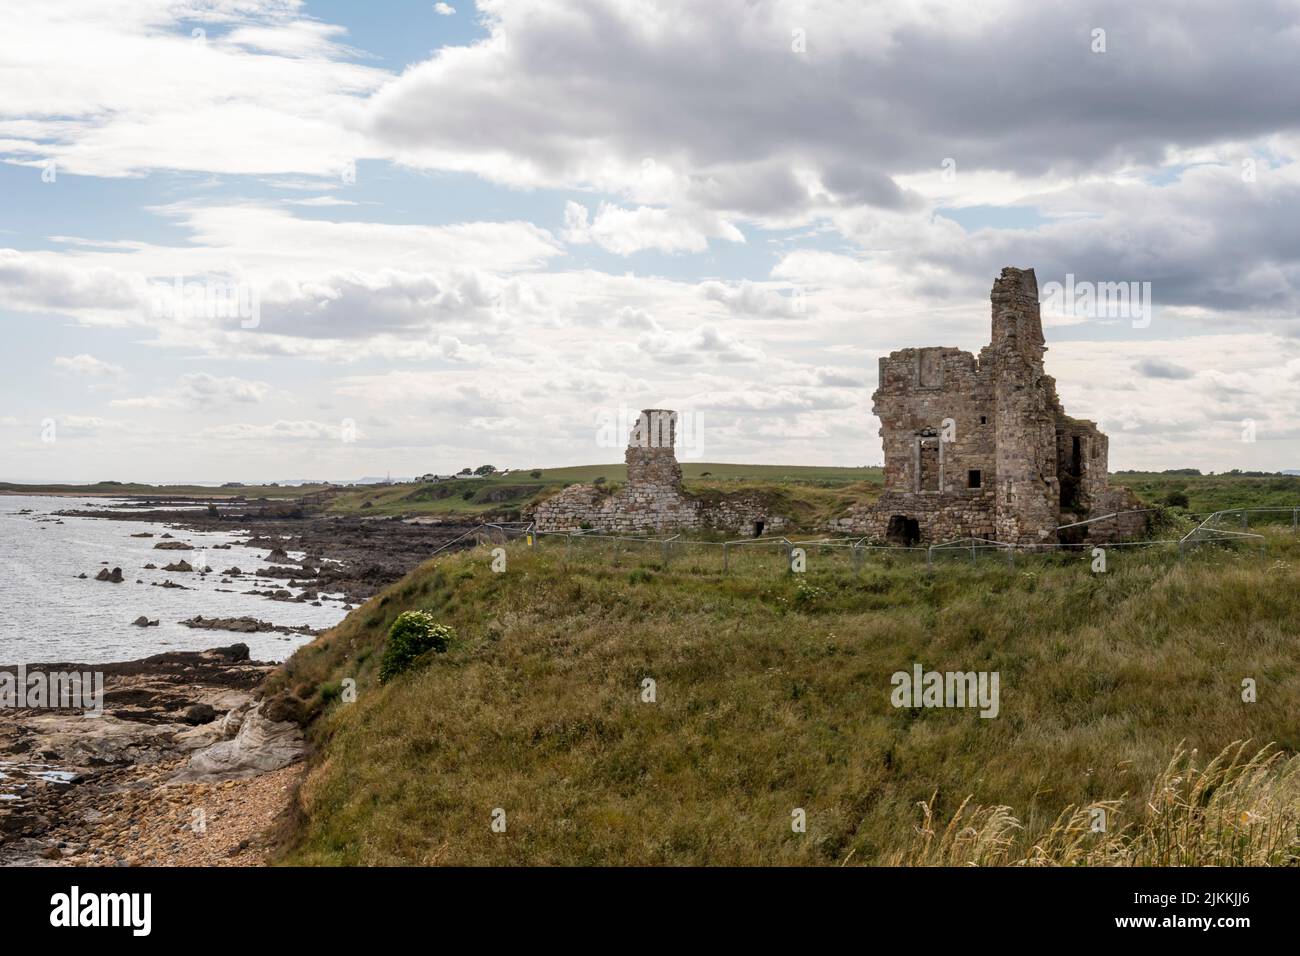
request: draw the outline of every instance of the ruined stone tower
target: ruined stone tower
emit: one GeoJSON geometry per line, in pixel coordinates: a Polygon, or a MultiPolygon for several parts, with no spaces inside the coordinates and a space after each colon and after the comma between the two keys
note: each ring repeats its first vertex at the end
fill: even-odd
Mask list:
{"type": "MultiPolygon", "coordinates": [[[[877,502],[857,508],[832,524],[836,529],[906,544],[927,543],[975,536],[1019,545],[1056,542],[1058,526],[1089,517],[1137,506],[1129,492],[1107,487],[1107,440],[1094,423],[1067,417],[1059,402],[1054,380],[1043,371],[1045,347],[1034,270],[1005,267],[992,288],[991,342],[976,355],[951,347],[909,348],[881,357],[873,410],[880,419],[885,461],[885,491],[877,502]]],[[[1089,527],[1093,539],[1138,531],[1131,518],[1089,527]]]]}
{"type": "Polygon", "coordinates": [[[642,411],[631,432],[625,458],[629,485],[638,485],[650,489],[675,492],[681,488],[682,473],[675,454],[677,412],[665,409],[647,409],[642,411]]]}
{"type": "Polygon", "coordinates": [[[1039,309],[1037,282],[1033,271],[1005,268],[992,289],[992,341],[981,353],[980,365],[988,365],[993,384],[995,464],[994,538],[1005,542],[1030,543],[1051,538],[1060,522],[1060,487],[1056,465],[1056,417],[1063,416],[1052,379],[1044,374],[1043,354],[1046,350],[1039,309]]]}

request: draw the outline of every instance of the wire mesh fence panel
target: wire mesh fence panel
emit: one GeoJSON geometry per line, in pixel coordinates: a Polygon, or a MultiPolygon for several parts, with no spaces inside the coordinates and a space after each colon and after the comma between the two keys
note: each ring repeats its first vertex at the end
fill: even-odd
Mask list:
{"type": "Polygon", "coordinates": [[[861,561],[861,554],[855,547],[854,542],[847,541],[824,541],[794,542],[794,546],[804,552],[807,573],[832,572],[853,572],[860,569],[861,561]]]}
{"type": "Polygon", "coordinates": [[[733,574],[780,573],[789,569],[789,547],[783,539],[761,540],[729,542],[724,545],[724,572],[733,574]]]}
{"type": "Polygon", "coordinates": [[[1268,536],[1300,534],[1300,507],[1228,509],[1204,515],[1196,527],[1180,538],[1105,542],[1076,542],[1011,545],[984,538],[966,538],[926,545],[904,547],[866,539],[836,538],[789,539],[783,536],[722,541],[687,538],[680,534],[624,535],[588,531],[540,532],[529,522],[487,523],[468,530],[432,553],[469,548],[491,549],[511,545],[525,548],[532,553],[561,558],[565,563],[617,569],[651,568],[685,573],[735,575],[832,572],[857,574],[903,568],[931,571],[963,566],[984,569],[997,565],[1021,569],[1076,564],[1096,570],[1127,566],[1142,560],[1184,559],[1204,551],[1267,550],[1268,536]]]}
{"type": "Polygon", "coordinates": [[[698,541],[677,539],[667,543],[665,547],[669,567],[680,572],[703,574],[721,574],[724,570],[723,544],[719,542],[698,541]]]}

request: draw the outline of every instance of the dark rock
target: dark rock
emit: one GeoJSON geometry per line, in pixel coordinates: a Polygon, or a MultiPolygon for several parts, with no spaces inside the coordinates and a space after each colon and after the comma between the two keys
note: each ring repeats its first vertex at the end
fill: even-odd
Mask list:
{"type": "Polygon", "coordinates": [[[306,705],[300,698],[288,693],[282,693],[270,698],[263,704],[261,712],[264,717],[273,722],[290,722],[302,725],[306,723],[308,715],[306,705]]]}
{"type": "Polygon", "coordinates": [[[199,703],[189,707],[184,713],[182,718],[187,724],[200,725],[209,723],[216,719],[218,715],[215,709],[211,705],[199,703]]]}

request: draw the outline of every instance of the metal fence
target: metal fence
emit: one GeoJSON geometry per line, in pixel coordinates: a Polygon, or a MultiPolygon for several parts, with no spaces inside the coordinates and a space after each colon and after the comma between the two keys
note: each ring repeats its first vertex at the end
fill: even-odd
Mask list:
{"type": "MultiPolygon", "coordinates": [[[[683,537],[680,533],[660,536],[611,534],[588,530],[566,531],[540,531],[528,522],[502,522],[479,525],[438,548],[434,555],[456,546],[503,546],[511,541],[570,562],[595,562],[614,568],[650,567],[706,574],[835,569],[858,571],[869,563],[878,567],[910,566],[931,571],[938,565],[954,561],[978,563],[994,560],[1012,567],[1032,556],[1092,552],[1096,548],[1163,552],[1180,558],[1207,544],[1268,547],[1266,536],[1248,530],[1252,515],[1265,515],[1270,524],[1279,524],[1277,514],[1290,514],[1291,533],[1300,534],[1300,508],[1229,509],[1208,514],[1189,533],[1177,538],[1108,542],[1013,544],[975,536],[921,546],[886,545],[864,537],[826,537],[797,540],[781,536],[717,541],[683,537]]],[[[1124,512],[1074,524],[1084,524],[1116,517],[1124,512]]]]}

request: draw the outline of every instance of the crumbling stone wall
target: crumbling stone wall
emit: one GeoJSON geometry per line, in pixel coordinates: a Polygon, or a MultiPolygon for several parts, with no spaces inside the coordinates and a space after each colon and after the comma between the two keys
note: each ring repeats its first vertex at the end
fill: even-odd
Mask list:
{"type": "MultiPolygon", "coordinates": [[[[1131,493],[1107,488],[1107,440],[1093,422],[1072,419],[1062,409],[1053,378],[1044,373],[1045,348],[1034,271],[1007,267],[995,281],[991,295],[992,341],[976,355],[954,348],[908,348],[883,356],[872,408],[880,420],[885,459],[885,491],[876,503],[859,507],[832,523],[833,529],[906,544],[929,543],[963,537],[983,537],[1016,544],[1054,543],[1058,526],[1085,517],[1138,506],[1131,493]]],[[[1100,527],[1083,531],[1095,539],[1106,531],[1100,527]]],[[[1109,524],[1128,530],[1131,524],[1121,520],[1109,524]]]]}
{"type": "Polygon", "coordinates": [[[538,505],[532,517],[539,531],[593,530],[612,533],[660,532],[712,528],[750,535],[767,531],[781,531],[787,522],[783,516],[770,514],[759,496],[746,493],[718,496],[706,504],[683,490],[681,469],[675,455],[676,411],[661,409],[643,410],[631,433],[625,455],[627,484],[612,492],[593,485],[572,485],[538,505]]]}

